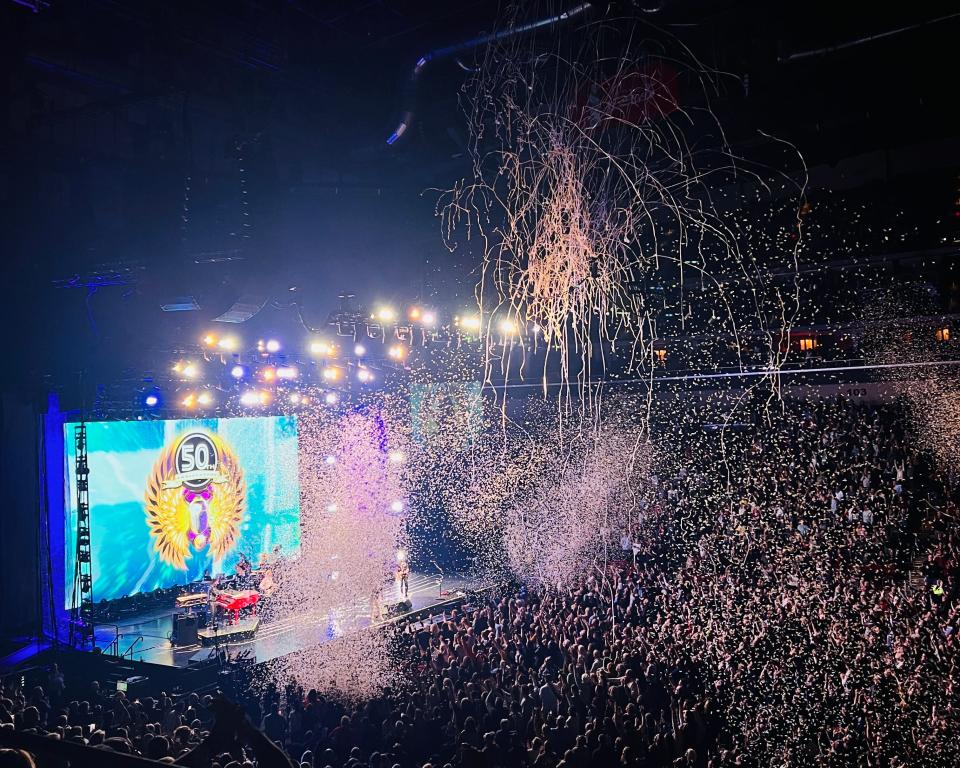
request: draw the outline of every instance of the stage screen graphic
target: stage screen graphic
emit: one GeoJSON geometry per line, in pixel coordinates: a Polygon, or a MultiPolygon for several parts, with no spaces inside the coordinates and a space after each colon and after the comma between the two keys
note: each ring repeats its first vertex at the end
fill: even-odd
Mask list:
{"type": "MultiPolygon", "coordinates": [[[[153,421],[87,422],[93,594],[96,602],[197,581],[205,574],[232,573],[240,552],[254,563],[278,545],[284,558],[298,554],[300,541],[297,421],[295,416],[153,421]]],[[[75,423],[64,424],[65,460],[65,603],[71,604],[75,564],[76,520],[75,423]]]]}

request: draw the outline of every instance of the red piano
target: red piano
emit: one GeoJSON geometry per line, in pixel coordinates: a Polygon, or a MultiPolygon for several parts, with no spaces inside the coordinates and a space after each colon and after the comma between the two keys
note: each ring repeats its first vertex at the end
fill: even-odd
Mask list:
{"type": "Polygon", "coordinates": [[[239,619],[239,614],[240,610],[251,607],[256,611],[256,606],[260,598],[260,593],[255,590],[223,590],[218,593],[216,597],[216,604],[222,609],[233,612],[233,622],[236,623],[239,619]]]}

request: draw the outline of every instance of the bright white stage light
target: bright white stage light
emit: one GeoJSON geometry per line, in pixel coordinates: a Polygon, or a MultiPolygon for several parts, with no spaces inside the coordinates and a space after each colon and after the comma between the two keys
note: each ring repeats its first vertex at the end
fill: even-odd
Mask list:
{"type": "Polygon", "coordinates": [[[291,380],[297,378],[298,372],[296,368],[292,366],[282,366],[276,370],[276,374],[277,378],[285,380],[291,380]]]}
{"type": "Polygon", "coordinates": [[[394,500],[390,506],[391,511],[395,513],[399,513],[403,511],[404,505],[402,501],[398,500],[394,500]]]}
{"type": "Polygon", "coordinates": [[[388,458],[390,462],[395,464],[399,464],[403,463],[405,459],[405,455],[403,451],[399,450],[392,450],[388,452],[388,458]]]}
{"type": "Polygon", "coordinates": [[[366,353],[366,348],[361,344],[356,344],[354,348],[354,352],[355,356],[360,357],[364,356],[366,353]]]}
{"type": "Polygon", "coordinates": [[[212,395],[208,392],[203,392],[198,395],[197,400],[198,404],[204,406],[208,406],[213,403],[213,399],[212,395]]]}
{"type": "Polygon", "coordinates": [[[332,465],[336,464],[337,460],[335,456],[333,455],[328,455],[325,459],[325,463],[328,465],[332,465]]]}
{"type": "Polygon", "coordinates": [[[516,321],[505,318],[499,321],[498,326],[500,332],[504,335],[510,336],[515,335],[518,331],[518,327],[516,321]]]}
{"type": "Polygon", "coordinates": [[[421,320],[421,324],[426,327],[433,327],[436,323],[436,317],[434,313],[428,311],[423,313],[421,320]]]}
{"type": "Polygon", "coordinates": [[[373,380],[373,375],[368,369],[362,368],[357,371],[357,377],[359,381],[365,383],[369,382],[373,380]]]}
{"type": "Polygon", "coordinates": [[[301,395],[298,393],[292,393],[289,398],[290,402],[293,404],[301,404],[301,395]]]}
{"type": "Polygon", "coordinates": [[[334,405],[338,402],[339,398],[336,392],[328,392],[325,396],[325,400],[326,404],[330,405],[334,405]]]}
{"type": "Polygon", "coordinates": [[[396,558],[398,562],[404,562],[407,558],[407,552],[403,549],[398,549],[396,552],[396,558]]]}
{"type": "Polygon", "coordinates": [[[378,309],[374,317],[382,322],[392,322],[396,319],[397,315],[396,311],[392,307],[384,306],[378,309]]]}
{"type": "Polygon", "coordinates": [[[328,512],[332,513],[336,512],[338,508],[336,503],[331,503],[326,508],[328,512]]]}
{"type": "Polygon", "coordinates": [[[279,340],[271,339],[266,342],[265,347],[267,352],[271,353],[275,353],[279,351],[281,346],[279,340]]]}
{"type": "Polygon", "coordinates": [[[471,331],[478,331],[481,327],[481,320],[479,316],[473,315],[470,315],[460,318],[460,325],[464,330],[471,331]]]}
{"type": "Polygon", "coordinates": [[[315,340],[310,343],[310,354],[317,356],[332,356],[334,353],[334,346],[328,342],[321,340],[315,340]]]}
{"type": "Polygon", "coordinates": [[[328,367],[324,369],[322,374],[324,379],[328,381],[337,381],[340,377],[340,372],[338,368],[332,367],[328,367]]]}
{"type": "Polygon", "coordinates": [[[199,370],[197,366],[192,363],[186,363],[182,368],[181,372],[184,377],[189,379],[196,378],[199,374],[199,370]]]}
{"type": "Polygon", "coordinates": [[[240,398],[241,405],[248,406],[254,406],[260,403],[260,393],[252,390],[243,393],[240,398]]]}
{"type": "Polygon", "coordinates": [[[240,379],[244,377],[245,371],[244,367],[241,365],[234,365],[231,369],[231,376],[236,379],[240,379]]]}
{"type": "Polygon", "coordinates": [[[236,338],[231,336],[227,336],[220,339],[218,343],[218,347],[226,351],[234,351],[238,346],[238,342],[236,338]]]}
{"type": "Polygon", "coordinates": [[[147,395],[144,401],[146,406],[153,407],[157,406],[159,402],[159,398],[155,395],[151,394],[152,395],[147,395]]]}

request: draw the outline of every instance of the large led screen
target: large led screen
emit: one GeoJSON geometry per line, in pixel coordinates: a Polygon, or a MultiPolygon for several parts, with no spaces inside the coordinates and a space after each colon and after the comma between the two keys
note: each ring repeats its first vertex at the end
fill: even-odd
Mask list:
{"type": "MultiPolygon", "coordinates": [[[[231,573],[241,552],[254,563],[279,545],[282,556],[296,556],[300,542],[300,522],[296,416],[191,420],[87,422],[87,443],[93,587],[96,602],[193,582],[209,574],[231,573]]],[[[75,426],[64,424],[65,458],[65,601],[71,604],[75,565],[77,503],[75,426]]]]}

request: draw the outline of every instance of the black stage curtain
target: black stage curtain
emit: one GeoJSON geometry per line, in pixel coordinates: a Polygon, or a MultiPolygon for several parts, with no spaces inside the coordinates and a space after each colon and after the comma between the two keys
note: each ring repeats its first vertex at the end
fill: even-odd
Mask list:
{"type": "Polygon", "coordinates": [[[0,634],[8,638],[36,634],[39,628],[40,610],[40,520],[41,496],[39,486],[40,409],[35,398],[15,392],[3,392],[0,396],[0,599],[2,603],[0,625],[0,634]]]}

